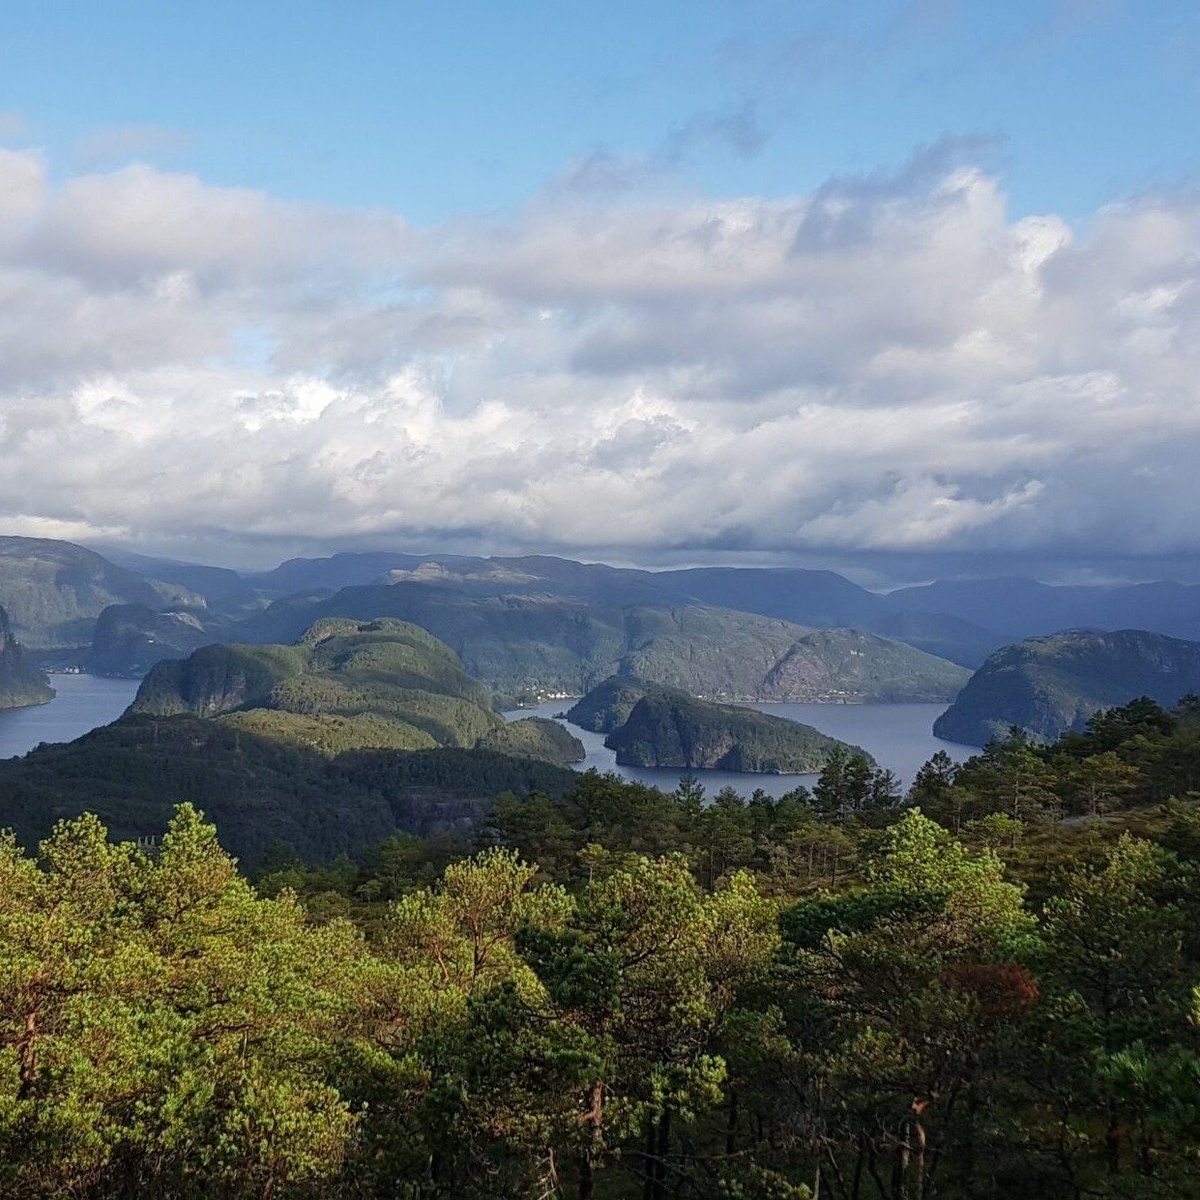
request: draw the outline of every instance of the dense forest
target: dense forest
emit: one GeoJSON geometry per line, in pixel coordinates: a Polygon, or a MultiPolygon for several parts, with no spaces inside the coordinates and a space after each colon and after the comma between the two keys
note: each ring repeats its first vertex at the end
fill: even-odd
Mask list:
{"type": "Polygon", "coordinates": [[[961,766],[934,758],[904,797],[888,774],[851,754],[837,754],[810,793],[707,796],[689,779],[670,795],[589,772],[560,794],[505,794],[482,833],[386,837],[361,858],[313,867],[280,852],[248,880],[195,808],[180,806],[160,844],[113,843],[90,815],[62,822],[34,855],[0,842],[0,1194],[27,1197],[339,1197],[480,1198],[925,1198],[1200,1196],[1199,815],[1200,704],[1192,697],[1172,711],[1138,700],[1043,748],[1012,737],[961,766]]]}

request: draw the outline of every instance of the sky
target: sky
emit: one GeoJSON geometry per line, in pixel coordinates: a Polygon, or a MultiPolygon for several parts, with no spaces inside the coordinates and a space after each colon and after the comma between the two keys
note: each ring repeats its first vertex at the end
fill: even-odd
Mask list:
{"type": "Polygon", "coordinates": [[[1200,578],[1200,72],[1200,7],[1193,2],[896,0],[848,5],[711,0],[627,3],[128,3],[7,0],[0,21],[0,529],[247,567],[342,548],[549,553],[647,565],[724,562],[826,565],[879,585],[956,572],[1092,579],[1200,578]]]}

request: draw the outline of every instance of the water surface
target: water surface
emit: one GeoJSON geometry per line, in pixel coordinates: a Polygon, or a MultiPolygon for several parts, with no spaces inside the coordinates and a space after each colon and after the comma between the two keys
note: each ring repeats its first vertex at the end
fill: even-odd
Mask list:
{"type": "MultiPolygon", "coordinates": [[[[750,705],[762,712],[805,723],[828,735],[860,746],[873,756],[880,766],[892,769],[907,787],[922,764],[941,749],[957,762],[979,752],[977,748],[935,738],[931,731],[934,720],[944,711],[947,705],[922,703],[848,705],[767,703],[750,705]]],[[[611,771],[628,780],[645,783],[671,792],[684,774],[695,774],[710,796],[728,785],[746,795],[759,788],[771,796],[780,796],[801,784],[809,787],[817,780],[817,774],[781,775],[704,770],[688,772],[665,768],[645,768],[616,765],[615,752],[603,746],[604,736],[561,721],[584,745],[587,757],[575,769],[611,771]]],[[[573,700],[558,700],[503,714],[512,721],[527,716],[554,717],[571,706],[573,700]]]]}
{"type": "Polygon", "coordinates": [[[119,717],[133,699],[140,681],[81,674],[52,674],[49,679],[57,694],[48,704],[16,709],[0,710],[0,759],[23,755],[39,744],[70,741],[101,725],[107,724],[119,717]]]}

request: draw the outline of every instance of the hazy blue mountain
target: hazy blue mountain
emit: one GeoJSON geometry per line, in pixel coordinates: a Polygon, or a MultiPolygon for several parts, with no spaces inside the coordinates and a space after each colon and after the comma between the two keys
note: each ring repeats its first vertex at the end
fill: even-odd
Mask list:
{"type": "Polygon", "coordinates": [[[102,611],[95,624],[91,646],[83,665],[95,674],[134,677],[143,675],[160,660],[185,658],[200,646],[231,640],[235,635],[233,623],[205,609],[179,609],[171,611],[157,611],[140,604],[111,605],[102,611]]]}
{"type": "Polygon", "coordinates": [[[1016,726],[1041,739],[1052,740],[1067,730],[1084,728],[1089,717],[1098,709],[1122,705],[1139,696],[1147,696],[1164,705],[1172,705],[1189,692],[1200,691],[1200,644],[1142,630],[1097,631],[1075,630],[1022,640],[992,653],[933,727],[936,736],[980,746],[1016,726]]]}
{"type": "Polygon", "coordinates": [[[670,587],[705,604],[773,616],[796,624],[820,627],[851,627],[874,628],[873,622],[887,611],[883,598],[830,571],[777,568],[721,568],[691,569],[656,573],[654,577],[661,585],[670,587]]]}
{"type": "Polygon", "coordinates": [[[144,555],[118,548],[101,545],[92,548],[114,564],[147,578],[173,583],[202,595],[210,602],[247,592],[251,585],[242,574],[231,569],[144,555]]]}
{"type": "Polygon", "coordinates": [[[1137,628],[1184,638],[1200,638],[1200,586],[1165,582],[1108,587],[1049,585],[1025,579],[990,579],[963,581],[942,581],[892,592],[885,598],[893,611],[916,611],[945,613],[1012,637],[1027,637],[1073,628],[1123,629],[1137,628]]]}
{"type": "Polygon", "coordinates": [[[0,606],[0,709],[6,709],[48,703],[55,694],[46,676],[27,662],[20,646],[13,637],[7,612],[0,606]]]}
{"type": "Polygon", "coordinates": [[[870,625],[873,631],[969,668],[974,668],[980,665],[988,655],[1005,643],[1005,636],[958,617],[940,613],[929,613],[917,611],[901,611],[885,614],[870,625]]]}

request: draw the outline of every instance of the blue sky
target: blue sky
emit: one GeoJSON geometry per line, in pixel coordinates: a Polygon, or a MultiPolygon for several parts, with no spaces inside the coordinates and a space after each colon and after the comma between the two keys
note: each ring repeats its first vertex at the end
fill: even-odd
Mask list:
{"type": "Polygon", "coordinates": [[[27,123],[23,138],[46,149],[58,175],[138,156],[221,183],[339,205],[386,207],[420,223],[519,205],[577,162],[598,153],[673,168],[661,185],[718,195],[784,196],[813,189],[830,176],[899,166],[916,146],[952,136],[976,140],[972,153],[1000,169],[1015,215],[1049,210],[1079,220],[1109,199],[1148,188],[1194,186],[1200,163],[1195,121],[1200,93],[1200,6],[1187,0],[958,3],[953,0],[898,0],[843,5],[710,0],[644,2],[337,3],[133,3],[7,0],[0,40],[0,110],[27,123]]]}
{"type": "Polygon", "coordinates": [[[7,0],[0,12],[0,529],[246,566],[341,548],[543,553],[651,565],[724,561],[850,566],[870,583],[968,571],[1096,578],[1200,577],[1200,71],[1200,3],[1051,0],[1041,4],[913,0],[833,5],[757,0],[636,3],[128,3],[7,0]]]}

